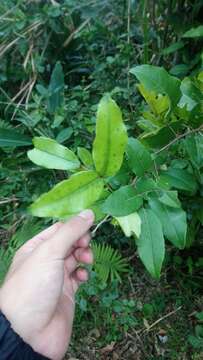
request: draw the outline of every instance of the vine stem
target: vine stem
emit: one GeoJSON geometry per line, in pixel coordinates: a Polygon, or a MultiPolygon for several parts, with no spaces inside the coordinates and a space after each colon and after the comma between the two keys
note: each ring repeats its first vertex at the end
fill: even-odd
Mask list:
{"type": "Polygon", "coordinates": [[[94,237],[96,233],[100,226],[106,222],[107,222],[107,221],[110,217],[108,214],[102,221],[98,223],[91,233],[92,235],[92,237],[94,237]]]}
{"type": "Polygon", "coordinates": [[[174,139],[162,148],[154,153],[156,154],[156,155],[163,151],[167,149],[178,141],[186,136],[200,131],[203,130],[203,123],[202,125],[195,129],[186,131],[186,132],[180,135],[179,135],[174,139]]]}

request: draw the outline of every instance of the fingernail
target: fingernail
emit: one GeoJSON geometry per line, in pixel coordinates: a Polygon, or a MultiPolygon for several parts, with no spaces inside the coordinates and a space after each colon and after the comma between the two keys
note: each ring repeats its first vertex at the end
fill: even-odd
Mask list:
{"type": "Polygon", "coordinates": [[[89,222],[93,222],[94,218],[94,214],[92,210],[88,209],[87,209],[83,211],[78,215],[87,221],[89,222]]]}

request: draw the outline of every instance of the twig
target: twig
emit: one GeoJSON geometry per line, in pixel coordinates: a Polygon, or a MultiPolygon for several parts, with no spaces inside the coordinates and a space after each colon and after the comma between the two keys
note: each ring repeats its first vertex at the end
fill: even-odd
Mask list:
{"type": "Polygon", "coordinates": [[[106,222],[107,222],[107,220],[111,217],[108,215],[98,224],[97,225],[94,229],[91,234],[92,234],[92,237],[94,237],[96,233],[100,226],[106,222]]]}
{"type": "Polygon", "coordinates": [[[160,322],[173,315],[177,312],[182,309],[182,306],[179,306],[178,308],[165,315],[159,319],[157,320],[153,323],[146,329],[142,329],[138,331],[138,333],[142,332],[143,333],[149,332],[153,327],[160,323],[160,322]]]}
{"type": "Polygon", "coordinates": [[[156,155],[163,151],[167,149],[172,145],[176,143],[178,141],[186,136],[200,131],[203,130],[203,124],[197,128],[192,130],[188,130],[188,131],[180,135],[179,135],[174,139],[162,148],[154,153],[156,154],[156,155]]]}
{"type": "Polygon", "coordinates": [[[17,201],[18,199],[14,197],[15,198],[5,198],[1,200],[0,201],[0,205],[8,203],[17,201]]]}
{"type": "Polygon", "coordinates": [[[30,32],[37,29],[41,24],[42,26],[42,22],[40,21],[36,21],[36,22],[31,25],[31,26],[26,29],[26,31],[25,31],[12,41],[6,45],[4,47],[0,48],[0,57],[1,57],[14,45],[19,41],[21,37],[24,37],[30,32]]]}
{"type": "Polygon", "coordinates": [[[71,33],[67,39],[63,44],[63,47],[67,47],[71,41],[72,41],[76,34],[77,34],[89,23],[90,19],[89,17],[88,19],[87,19],[75,30],[71,33]]]}

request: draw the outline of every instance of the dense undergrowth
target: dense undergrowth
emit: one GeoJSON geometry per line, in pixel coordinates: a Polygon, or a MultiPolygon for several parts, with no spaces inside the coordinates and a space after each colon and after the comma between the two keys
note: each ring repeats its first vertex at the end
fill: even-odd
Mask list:
{"type": "MultiPolygon", "coordinates": [[[[90,269],[91,279],[79,292],[74,334],[69,355],[81,359],[203,359],[202,295],[203,263],[202,253],[203,247],[203,197],[202,189],[203,179],[202,101],[203,79],[202,73],[203,59],[202,46],[203,30],[202,23],[202,1],[135,1],[131,0],[79,1],[32,1],[2,0],[0,6],[0,233],[1,247],[0,276],[2,280],[14,253],[21,244],[50,223],[50,219],[38,219],[28,215],[27,209],[39,196],[67,177],[67,170],[47,170],[33,164],[26,155],[32,147],[32,138],[41,136],[51,138],[75,152],[84,147],[89,151],[94,138],[97,106],[103,94],[109,93],[122,110],[124,120],[129,136],[138,138],[156,161],[152,176],[157,179],[161,171],[171,171],[168,175],[187,215],[187,247],[183,250],[179,250],[167,241],[167,251],[160,280],[152,280],[140,262],[133,238],[128,238],[123,235],[117,222],[108,218],[96,230],[93,247],[96,261],[93,269],[90,269]],[[181,103],[178,109],[174,103],[170,106],[168,102],[174,99],[173,90],[155,91],[158,81],[156,77],[154,86],[145,83],[146,89],[135,86],[144,79],[134,78],[132,69],[143,64],[164,67],[168,73],[181,81],[181,103]],[[62,69],[56,78],[53,74],[56,65],[62,69]],[[174,171],[179,177],[174,184],[174,171]],[[79,341],[86,338],[86,346],[79,341]]],[[[129,182],[128,169],[123,169],[117,178],[111,179],[111,189],[115,190],[129,182]]],[[[164,201],[178,202],[173,198],[164,201]]],[[[151,198],[152,207],[158,211],[151,198]]]]}

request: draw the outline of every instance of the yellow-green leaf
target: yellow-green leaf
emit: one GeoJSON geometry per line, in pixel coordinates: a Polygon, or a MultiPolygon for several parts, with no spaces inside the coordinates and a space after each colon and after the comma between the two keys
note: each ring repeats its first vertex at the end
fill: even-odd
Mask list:
{"type": "Polygon", "coordinates": [[[97,115],[96,132],[96,137],[93,146],[93,157],[97,173],[98,172],[101,176],[112,176],[116,174],[122,165],[124,152],[127,142],[127,134],[125,126],[122,119],[122,115],[120,110],[117,104],[112,100],[110,96],[106,96],[102,98],[99,104],[97,115]]]}
{"type": "Polygon", "coordinates": [[[116,219],[121,227],[126,237],[130,237],[130,236],[134,235],[138,238],[139,238],[141,231],[141,219],[137,212],[136,212],[129,215],[122,217],[116,217],[116,219]]]}
{"type": "Polygon", "coordinates": [[[103,192],[104,185],[104,181],[99,177],[95,171],[84,171],[73,175],[67,180],[65,180],[56,185],[53,189],[39,197],[30,207],[30,211],[34,216],[45,217],[64,218],[76,214],[81,211],[92,206],[99,199],[103,192]]]}
{"type": "Polygon", "coordinates": [[[140,92],[145,99],[148,104],[155,115],[159,115],[164,113],[169,110],[170,105],[170,101],[167,95],[159,94],[157,95],[154,91],[150,91],[146,89],[143,85],[144,84],[138,84],[137,86],[140,92]]]}
{"type": "Polygon", "coordinates": [[[50,169],[72,170],[77,168],[81,165],[76,155],[70,150],[64,146],[58,143],[54,140],[49,138],[43,137],[34,137],[33,142],[35,148],[27,153],[30,160],[34,163],[40,166],[50,169]]]}
{"type": "Polygon", "coordinates": [[[92,155],[90,152],[90,151],[83,147],[78,147],[77,149],[77,153],[79,158],[86,167],[88,167],[88,168],[93,166],[93,162],[92,155]]]}

